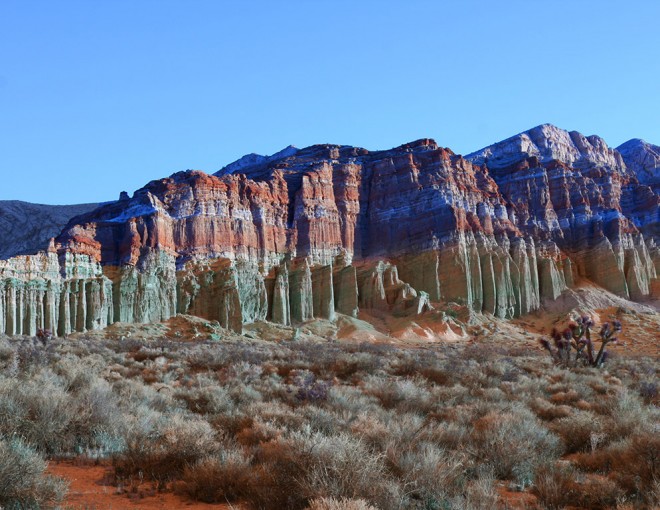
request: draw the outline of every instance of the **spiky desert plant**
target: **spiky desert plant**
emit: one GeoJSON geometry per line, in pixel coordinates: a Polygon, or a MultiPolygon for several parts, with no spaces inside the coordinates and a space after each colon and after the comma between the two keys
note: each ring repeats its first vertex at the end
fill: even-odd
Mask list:
{"type": "Polygon", "coordinates": [[[562,332],[553,327],[551,335],[552,342],[544,337],[540,341],[542,347],[546,349],[558,364],[567,367],[583,365],[600,368],[608,358],[606,345],[618,342],[615,334],[623,330],[620,321],[616,320],[604,323],[599,333],[601,343],[597,354],[595,354],[594,344],[591,337],[591,329],[595,323],[589,316],[583,316],[571,323],[562,332]],[[575,355],[571,356],[574,349],[575,355]]]}

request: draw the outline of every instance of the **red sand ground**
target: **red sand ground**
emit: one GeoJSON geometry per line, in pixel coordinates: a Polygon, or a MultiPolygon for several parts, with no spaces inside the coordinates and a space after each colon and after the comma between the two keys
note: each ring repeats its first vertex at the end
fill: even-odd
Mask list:
{"type": "Polygon", "coordinates": [[[111,481],[111,468],[107,465],[99,465],[79,464],[69,461],[58,462],[52,461],[48,467],[49,474],[61,477],[70,483],[68,495],[63,503],[63,507],[73,510],[121,510],[125,509],[148,510],[174,509],[199,510],[239,510],[241,506],[224,504],[208,504],[189,501],[170,492],[162,493],[156,493],[148,486],[140,487],[138,494],[131,496],[118,493],[118,489],[111,481]]]}

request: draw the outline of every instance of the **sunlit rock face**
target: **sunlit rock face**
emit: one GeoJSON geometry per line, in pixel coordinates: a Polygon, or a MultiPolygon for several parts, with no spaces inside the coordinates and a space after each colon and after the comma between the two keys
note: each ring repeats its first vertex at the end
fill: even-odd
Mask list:
{"type": "Polygon", "coordinates": [[[654,145],[646,142],[640,139],[632,139],[617,147],[617,150],[621,155],[628,169],[635,174],[640,184],[651,186],[657,193],[660,186],[660,146],[654,145]]]}
{"type": "Polygon", "coordinates": [[[659,212],[660,196],[648,185],[654,181],[650,167],[654,158],[647,146],[629,142],[624,153],[609,148],[601,138],[594,136],[587,137],[575,132],[567,132],[550,125],[543,125],[466,156],[471,162],[487,166],[511,212],[519,229],[529,234],[537,241],[552,241],[575,265],[575,275],[588,278],[605,288],[625,297],[640,299],[650,294],[651,281],[657,277],[658,266],[659,212]]]}
{"type": "Polygon", "coordinates": [[[44,325],[63,333],[100,327],[112,321],[149,322],[164,320],[177,313],[189,313],[217,321],[223,326],[240,332],[244,323],[266,320],[288,325],[316,318],[333,320],[337,313],[357,316],[360,310],[393,314],[421,313],[440,301],[458,301],[477,311],[506,319],[532,312],[584,278],[631,299],[643,299],[657,287],[658,253],[658,194],[639,178],[640,171],[598,137],[587,137],[545,124],[463,158],[425,138],[384,152],[346,146],[318,145],[302,149],[288,148],[271,157],[250,155],[212,175],[197,171],[180,172],[76,218],[60,234],[40,263],[21,257],[3,262],[0,328],[12,334],[44,325]],[[78,263],[85,277],[74,275],[78,263]]]}

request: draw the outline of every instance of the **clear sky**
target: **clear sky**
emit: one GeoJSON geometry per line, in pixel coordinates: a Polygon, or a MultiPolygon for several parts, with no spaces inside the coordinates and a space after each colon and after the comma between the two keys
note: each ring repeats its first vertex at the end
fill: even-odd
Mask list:
{"type": "Polygon", "coordinates": [[[462,155],[547,121],[566,129],[602,136],[612,146],[637,137],[660,145],[660,1],[523,0],[519,1],[354,1],[88,0],[0,0],[0,198],[57,204],[113,200],[123,189],[132,192],[150,180],[191,168],[213,172],[246,153],[271,154],[290,144],[301,147],[317,143],[336,143],[383,149],[428,136],[462,155]]]}

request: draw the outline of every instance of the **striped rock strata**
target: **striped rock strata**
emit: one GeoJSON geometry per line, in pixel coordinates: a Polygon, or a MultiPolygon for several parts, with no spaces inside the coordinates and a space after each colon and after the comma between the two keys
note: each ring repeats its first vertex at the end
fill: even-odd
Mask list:
{"type": "Polygon", "coordinates": [[[164,320],[177,313],[189,313],[217,321],[238,332],[243,324],[264,319],[288,325],[319,317],[332,320],[338,312],[356,316],[360,309],[396,314],[420,314],[438,301],[459,301],[476,311],[507,318],[532,312],[585,277],[627,298],[642,299],[650,293],[658,272],[658,195],[639,179],[617,151],[608,148],[601,139],[566,132],[546,124],[464,158],[426,138],[385,152],[345,146],[319,145],[300,150],[291,147],[271,157],[249,155],[212,176],[198,171],[185,171],[151,183],[134,193],[72,220],[57,238],[48,254],[10,259],[1,265],[0,331],[14,334],[50,326],[59,333],[102,327],[112,321],[147,322],[164,320]]]}

